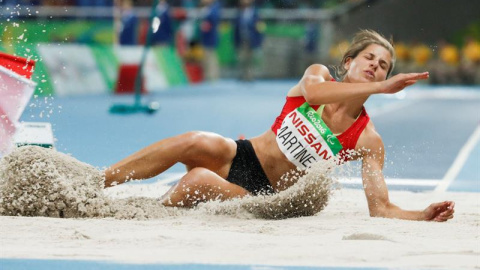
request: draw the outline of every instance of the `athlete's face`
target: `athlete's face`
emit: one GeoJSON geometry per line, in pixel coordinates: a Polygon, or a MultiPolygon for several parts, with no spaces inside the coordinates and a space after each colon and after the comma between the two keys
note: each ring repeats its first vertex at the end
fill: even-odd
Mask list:
{"type": "Polygon", "coordinates": [[[392,58],[391,54],[387,49],[380,45],[376,44],[371,44],[362,51],[354,58],[348,58],[345,64],[345,69],[348,70],[344,81],[353,82],[371,82],[382,81],[386,79],[389,68],[391,64],[392,58]]]}

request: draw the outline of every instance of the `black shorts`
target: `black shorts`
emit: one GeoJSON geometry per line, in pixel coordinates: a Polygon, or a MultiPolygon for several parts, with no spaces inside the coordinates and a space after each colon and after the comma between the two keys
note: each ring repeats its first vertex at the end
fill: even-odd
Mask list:
{"type": "Polygon", "coordinates": [[[237,151],[232,163],[228,176],[226,180],[245,189],[254,195],[263,194],[268,194],[275,193],[257,157],[250,141],[246,140],[236,140],[237,147],[237,151]]]}

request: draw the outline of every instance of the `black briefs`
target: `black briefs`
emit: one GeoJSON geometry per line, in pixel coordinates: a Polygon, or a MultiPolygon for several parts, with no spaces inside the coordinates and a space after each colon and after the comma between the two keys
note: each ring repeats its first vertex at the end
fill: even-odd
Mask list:
{"type": "Polygon", "coordinates": [[[232,163],[228,176],[226,180],[245,189],[254,195],[263,194],[268,194],[275,193],[256,155],[250,140],[236,140],[237,147],[237,151],[232,163]]]}

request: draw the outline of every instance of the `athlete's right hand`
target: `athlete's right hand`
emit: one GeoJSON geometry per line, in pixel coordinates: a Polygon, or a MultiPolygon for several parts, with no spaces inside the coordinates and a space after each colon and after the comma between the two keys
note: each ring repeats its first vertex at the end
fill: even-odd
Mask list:
{"type": "Polygon", "coordinates": [[[424,80],[429,78],[429,72],[424,72],[422,73],[412,73],[398,74],[386,80],[379,83],[379,93],[388,94],[393,94],[398,92],[411,85],[415,84],[419,80],[424,80]]]}

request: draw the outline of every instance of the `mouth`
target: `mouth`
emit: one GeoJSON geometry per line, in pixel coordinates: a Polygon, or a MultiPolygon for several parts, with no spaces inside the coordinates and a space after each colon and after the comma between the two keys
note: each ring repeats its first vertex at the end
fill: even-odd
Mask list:
{"type": "Polygon", "coordinates": [[[374,72],[370,70],[366,70],[365,73],[367,76],[368,77],[372,79],[376,78],[375,77],[375,76],[374,72]]]}

